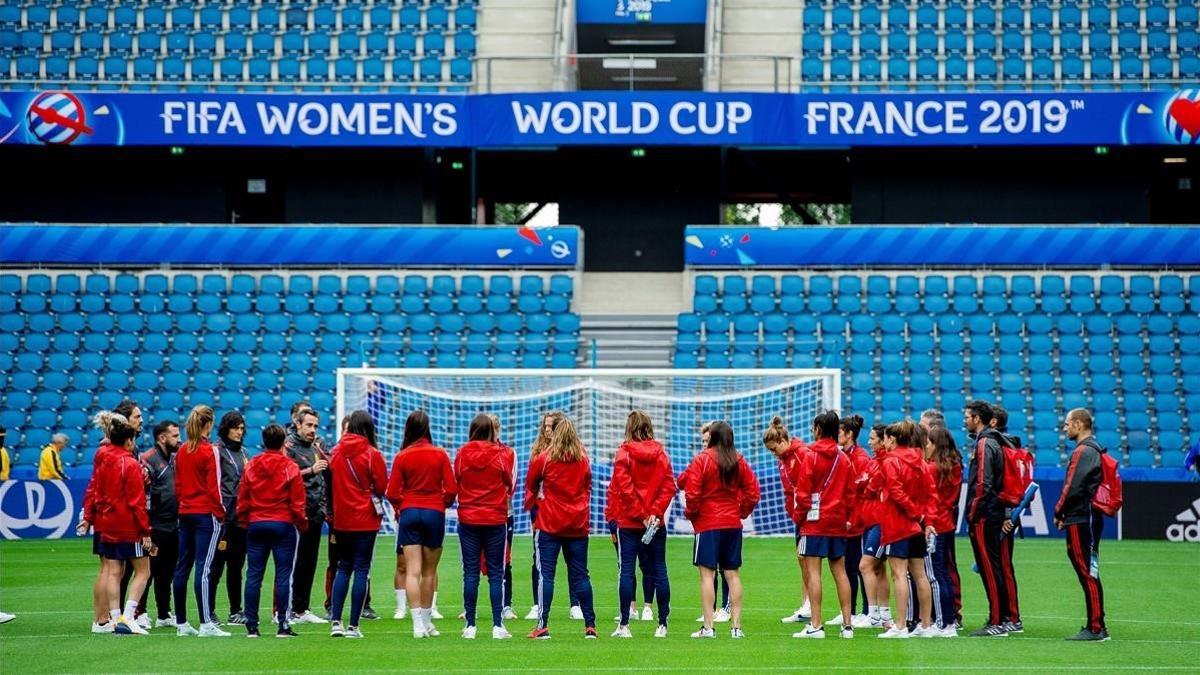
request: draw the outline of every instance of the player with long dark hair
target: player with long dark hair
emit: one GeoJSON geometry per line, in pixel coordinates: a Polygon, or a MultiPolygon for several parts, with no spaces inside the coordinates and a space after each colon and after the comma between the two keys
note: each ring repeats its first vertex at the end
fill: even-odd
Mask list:
{"type": "Polygon", "coordinates": [[[941,637],[956,637],[954,589],[952,574],[957,574],[956,564],[953,556],[957,526],[958,504],[962,481],[962,467],[961,456],[951,435],[945,427],[929,428],[924,454],[935,488],[925,525],[926,537],[934,539],[934,547],[926,562],[931,585],[934,618],[941,637]]]}
{"type": "MultiPolygon", "coordinates": [[[[840,447],[853,467],[852,475],[846,494],[848,510],[848,528],[846,542],[845,568],[851,594],[851,625],[856,628],[870,627],[869,610],[869,600],[864,578],[860,571],[860,567],[863,554],[863,540],[866,528],[862,520],[862,484],[860,480],[865,476],[872,458],[857,442],[865,422],[860,415],[850,415],[840,418],[838,441],[840,447]],[[862,610],[855,612],[856,606],[860,606],[862,610]],[[861,606],[858,600],[861,593],[861,606]]],[[[828,626],[838,618],[834,617],[826,622],[828,626]]]]}
{"type": "Polygon", "coordinates": [[[855,481],[861,494],[862,506],[859,517],[864,528],[863,543],[863,553],[859,568],[867,592],[869,625],[874,628],[889,628],[892,620],[889,599],[888,575],[885,567],[886,554],[880,541],[881,532],[880,519],[881,493],[879,487],[882,483],[873,479],[881,470],[883,460],[894,441],[886,436],[884,425],[875,425],[869,433],[868,444],[873,453],[863,474],[855,481]]]}

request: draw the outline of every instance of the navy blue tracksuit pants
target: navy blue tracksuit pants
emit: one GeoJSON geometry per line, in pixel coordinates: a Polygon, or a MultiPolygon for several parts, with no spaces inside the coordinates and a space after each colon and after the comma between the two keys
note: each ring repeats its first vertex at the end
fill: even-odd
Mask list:
{"type": "Polygon", "coordinates": [[[268,554],[274,559],[274,595],[280,628],[286,627],[290,619],[292,579],[299,538],[298,530],[290,522],[264,521],[251,523],[246,533],[247,563],[244,610],[248,627],[258,627],[261,592],[268,554]]]}
{"type": "Polygon", "coordinates": [[[463,596],[466,625],[475,627],[480,579],[480,560],[482,552],[488,570],[489,596],[491,606],[493,626],[502,626],[505,575],[499,572],[505,569],[507,525],[472,525],[460,522],[458,529],[461,550],[463,573],[463,596]]]}
{"type": "MultiPolygon", "coordinates": [[[[642,562],[643,578],[643,586],[648,579],[652,582],[653,594],[658,603],[658,621],[660,625],[667,625],[670,609],[670,587],[666,563],[666,529],[660,527],[649,544],[643,544],[641,540],[645,532],[644,528],[620,528],[617,532],[617,543],[619,563],[619,592],[621,616],[620,625],[627,625],[629,621],[629,608],[636,596],[635,561],[642,562]]],[[[643,592],[648,602],[651,594],[646,592],[644,587],[643,592]]]]}
{"type": "Polygon", "coordinates": [[[554,590],[557,560],[560,550],[567,566],[568,582],[582,610],[586,627],[595,627],[596,619],[593,604],[593,595],[587,563],[588,547],[589,540],[587,536],[577,537],[560,537],[539,531],[535,535],[536,564],[539,573],[537,593],[537,602],[540,613],[538,628],[547,627],[554,590]]]}
{"type": "Polygon", "coordinates": [[[194,568],[193,589],[198,608],[200,623],[216,623],[216,616],[210,601],[210,575],[212,562],[218,546],[220,523],[214,516],[206,514],[179,515],[178,541],[179,549],[173,582],[173,590],[176,625],[187,623],[187,585],[194,568]]]}
{"type": "Polygon", "coordinates": [[[935,551],[926,560],[926,572],[931,584],[932,598],[932,618],[939,627],[954,625],[956,618],[954,587],[951,571],[955,542],[955,533],[951,531],[936,536],[935,551]]]}

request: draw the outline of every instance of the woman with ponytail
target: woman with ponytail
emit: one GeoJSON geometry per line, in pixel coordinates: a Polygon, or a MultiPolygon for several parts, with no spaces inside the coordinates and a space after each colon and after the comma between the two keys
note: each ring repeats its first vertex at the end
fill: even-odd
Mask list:
{"type": "Polygon", "coordinates": [[[864,530],[862,541],[862,555],[859,570],[865,586],[868,606],[867,619],[871,628],[888,628],[891,621],[887,575],[885,568],[886,555],[880,542],[881,531],[879,516],[881,496],[879,490],[873,486],[872,479],[880,470],[887,453],[889,440],[886,436],[886,426],[876,424],[869,433],[868,444],[873,453],[863,473],[857,477],[855,484],[858,490],[862,504],[859,514],[861,525],[864,530]]]}
{"type": "MultiPolygon", "coordinates": [[[[530,465],[540,455],[548,450],[554,432],[559,424],[565,419],[565,415],[558,411],[544,413],[538,433],[530,452],[530,465]]],[[[533,554],[534,559],[531,565],[531,596],[537,601],[540,576],[537,564],[537,537],[536,524],[538,511],[536,505],[530,512],[530,518],[532,526],[533,554]]],[[[572,588],[569,592],[570,607],[569,614],[571,619],[582,620],[583,614],[572,588]]],[[[538,621],[541,615],[539,606],[535,603],[524,618],[528,620],[538,621]]]]}
{"type": "Polygon", "coordinates": [[[934,485],[934,492],[929,510],[930,516],[926,523],[926,536],[935,540],[935,546],[927,561],[927,574],[931,580],[934,614],[941,637],[957,637],[955,620],[956,612],[953,577],[958,574],[954,557],[957,522],[957,510],[963,475],[962,460],[952,435],[943,427],[934,427],[928,431],[928,439],[924,447],[924,457],[934,485]]]}
{"type": "Polygon", "coordinates": [[[692,634],[693,638],[715,638],[713,626],[714,577],[717,569],[721,569],[730,590],[732,608],[731,617],[731,637],[737,639],[745,637],[741,625],[742,601],[742,586],[738,572],[742,561],[742,520],[752,513],[761,497],[758,482],[748,463],[734,447],[733,431],[726,422],[714,422],[710,428],[708,448],[695,457],[685,473],[686,517],[692,522],[695,535],[693,563],[700,571],[700,590],[704,616],[703,628],[692,634]]]}
{"type": "Polygon", "coordinates": [[[214,424],[214,411],[206,405],[198,405],[192,409],[185,424],[187,440],[176,456],[176,489],[179,518],[179,554],[173,584],[177,634],[181,636],[227,637],[231,634],[219,628],[209,588],[212,562],[217,550],[221,525],[226,516],[222,497],[220,459],[215,448],[209,440],[214,424]],[[191,626],[186,618],[187,585],[194,568],[193,584],[200,624],[199,630],[191,626]]]}
{"type": "Polygon", "coordinates": [[[863,418],[857,414],[841,418],[839,429],[838,443],[853,468],[852,477],[846,495],[848,507],[848,530],[847,534],[845,568],[850,586],[851,598],[852,626],[856,628],[870,627],[868,612],[869,601],[863,577],[859,570],[863,554],[863,538],[865,530],[862,520],[862,485],[859,481],[865,477],[872,458],[858,443],[858,438],[864,424],[863,418]],[[854,613],[860,593],[862,597],[861,612],[854,613]]]}
{"type": "MultiPolygon", "coordinates": [[[[782,417],[778,416],[773,417],[763,436],[763,444],[779,461],[779,473],[783,491],[785,511],[794,524],[794,534],[793,551],[800,541],[800,520],[795,508],[795,488],[793,476],[807,448],[800,439],[790,437],[782,417]]],[[[796,560],[801,572],[802,584],[802,604],[795,612],[781,619],[782,623],[804,623],[810,620],[810,605],[804,567],[797,551],[796,560]]]]}

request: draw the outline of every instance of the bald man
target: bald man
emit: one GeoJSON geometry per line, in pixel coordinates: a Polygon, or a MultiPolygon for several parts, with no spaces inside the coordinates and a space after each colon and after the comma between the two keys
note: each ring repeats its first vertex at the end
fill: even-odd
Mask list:
{"type": "Polygon", "coordinates": [[[1076,445],[1068,464],[1064,488],[1055,508],[1055,525],[1066,532],[1068,556],[1084,592],[1088,623],[1075,635],[1066,639],[1076,641],[1105,641],[1109,639],[1104,620],[1103,589],[1099,576],[1099,548],[1100,529],[1095,526],[1098,522],[1102,523],[1101,514],[1095,512],[1092,501],[1102,481],[1103,475],[1101,455],[1106,451],[1094,437],[1092,415],[1084,409],[1074,409],[1067,414],[1064,425],[1064,432],[1076,445]]]}

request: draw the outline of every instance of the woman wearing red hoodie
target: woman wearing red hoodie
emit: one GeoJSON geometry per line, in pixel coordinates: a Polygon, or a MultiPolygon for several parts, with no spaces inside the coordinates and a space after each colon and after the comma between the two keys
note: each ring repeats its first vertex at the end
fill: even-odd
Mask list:
{"type": "Polygon", "coordinates": [[[481,569],[480,560],[483,554],[488,570],[489,596],[492,613],[492,638],[507,639],[512,637],[503,625],[505,560],[506,556],[508,511],[513,493],[515,456],[512,450],[496,442],[495,424],[489,415],[480,413],[472,420],[468,433],[468,442],[457,451],[454,462],[454,472],[458,487],[458,527],[463,569],[463,593],[465,626],[462,633],[464,639],[476,638],[476,612],[481,569]]]}
{"type": "Polygon", "coordinates": [[[953,575],[957,575],[954,553],[958,504],[963,474],[961,456],[951,434],[943,427],[935,427],[929,430],[924,450],[924,457],[935,487],[926,524],[926,537],[934,539],[935,545],[927,560],[926,571],[930,579],[934,614],[941,637],[957,637],[953,575]]]}
{"type": "Polygon", "coordinates": [[[104,586],[110,617],[116,634],[148,634],[134,620],[137,604],[149,578],[149,552],[152,547],[142,468],[133,453],[136,430],[122,415],[102,411],[97,417],[97,424],[106,431],[107,443],[101,450],[104,455],[93,476],[94,489],[92,499],[85,501],[85,520],[93,524],[99,534],[99,552],[104,565],[104,586]],[[127,560],[134,570],[124,614],[120,605],[120,583],[127,560]]]}
{"type": "Polygon", "coordinates": [[[386,465],[382,455],[376,448],[375,426],[369,413],[360,409],[351,413],[346,432],[333,452],[329,467],[332,511],[332,528],[338,543],[338,570],[333,583],[331,602],[331,637],[362,638],[358,625],[366,599],[369,573],[376,539],[384,511],[383,503],[384,487],[387,480],[386,465]],[[351,597],[350,618],[344,630],[341,621],[343,607],[349,591],[351,597]],[[353,591],[349,589],[353,575],[353,591]]]}
{"type": "Polygon", "coordinates": [[[880,470],[891,440],[886,437],[886,426],[876,424],[869,432],[868,445],[873,453],[865,470],[856,480],[861,500],[860,519],[864,532],[862,540],[862,558],[859,568],[866,590],[868,609],[867,616],[870,628],[888,628],[891,621],[887,575],[885,568],[886,555],[880,542],[879,512],[881,507],[880,482],[871,480],[880,470]]]}
{"type": "Polygon", "coordinates": [[[528,637],[534,639],[550,639],[548,621],[554,592],[557,558],[561,550],[568,572],[568,582],[580,604],[585,624],[585,639],[597,638],[592,588],[587,565],[592,477],[590,464],[572,423],[564,417],[555,426],[546,450],[532,459],[526,478],[524,507],[532,513],[535,509],[535,552],[539,576],[537,604],[540,614],[537,625],[528,637]]]}
{"type": "Polygon", "coordinates": [[[214,425],[214,411],[206,405],[198,405],[192,409],[185,424],[187,440],[176,455],[176,491],[179,519],[179,550],[173,585],[177,632],[179,636],[226,637],[231,634],[220,629],[210,599],[209,587],[211,566],[219,540],[220,524],[224,522],[225,512],[220,490],[220,461],[217,451],[208,439],[214,425]],[[201,623],[198,631],[186,622],[187,584],[194,565],[195,573],[193,587],[201,623]]]}
{"type": "Polygon", "coordinates": [[[434,637],[440,634],[432,623],[431,611],[433,596],[437,583],[437,567],[440,560],[445,533],[445,509],[454,502],[458,490],[450,460],[445,450],[431,443],[429,416],[424,411],[418,410],[410,414],[406,421],[402,448],[394,459],[386,493],[397,514],[397,552],[403,552],[406,565],[406,589],[413,619],[413,634],[415,638],[434,637]]]}
{"type": "Polygon", "coordinates": [[[803,514],[800,520],[801,536],[797,547],[804,569],[811,609],[811,620],[804,630],[793,634],[797,638],[825,638],[821,614],[822,589],[821,560],[826,558],[835,581],[841,612],[841,638],[852,638],[850,590],[844,566],[845,540],[850,516],[846,497],[853,475],[852,463],[841,450],[836,441],[840,420],[835,412],[827,411],[814,418],[812,430],[814,439],[793,474],[796,514],[803,514]]]}
{"type": "Polygon", "coordinates": [[[670,605],[670,588],[666,563],[666,531],[662,526],[666,511],[675,493],[674,478],[670,462],[662,445],[655,440],[652,421],[645,412],[635,410],[628,415],[625,433],[625,442],[618,450],[614,459],[612,483],[616,488],[610,491],[610,510],[616,521],[619,567],[620,623],[612,637],[632,638],[628,625],[630,608],[635,599],[635,561],[645,558],[650,562],[659,612],[655,637],[666,637],[670,605]],[[644,539],[649,529],[655,530],[647,544],[644,539]]]}
{"type": "Polygon", "coordinates": [[[748,463],[734,447],[733,432],[727,422],[719,421],[710,426],[708,447],[693,459],[683,478],[686,504],[685,516],[692,522],[695,534],[693,564],[700,569],[700,591],[704,615],[703,628],[692,634],[693,638],[715,638],[713,626],[714,579],[716,568],[720,568],[729,587],[732,607],[731,638],[744,638],[741,626],[742,586],[738,571],[741,566],[742,520],[752,513],[761,497],[758,482],[748,463]]]}
{"type": "MultiPolygon", "coordinates": [[[[850,483],[846,494],[849,512],[845,567],[851,593],[852,626],[856,628],[871,627],[868,615],[869,598],[860,568],[863,552],[863,537],[865,530],[862,517],[862,480],[866,474],[871,461],[870,455],[856,443],[865,421],[858,414],[840,418],[838,443],[853,467],[850,483]],[[862,595],[861,613],[854,613],[860,591],[862,595]]],[[[829,620],[828,625],[837,618],[829,620]]]]}
{"type": "Polygon", "coordinates": [[[920,613],[920,625],[911,634],[903,623],[894,625],[878,637],[887,638],[934,637],[930,619],[930,588],[923,559],[927,554],[923,523],[933,490],[921,451],[914,446],[918,437],[917,425],[909,419],[889,426],[884,434],[896,445],[882,462],[881,470],[871,478],[874,489],[880,494],[879,517],[883,552],[887,555],[891,571],[897,612],[907,611],[910,599],[909,577],[915,587],[920,613]]]}
{"type": "Polygon", "coordinates": [[[268,554],[274,559],[274,597],[278,613],[276,638],[287,638],[297,636],[289,625],[292,577],[299,532],[307,528],[305,488],[297,464],[282,452],[287,433],[281,425],[271,424],[261,431],[265,451],[252,459],[244,469],[236,502],[236,519],[239,526],[246,531],[248,561],[244,607],[248,638],[259,638],[259,613],[261,590],[268,554]]]}
{"type": "Polygon", "coordinates": [[[785,511],[794,525],[794,535],[793,550],[797,551],[796,559],[801,572],[802,603],[799,609],[781,619],[781,623],[809,622],[811,610],[807,590],[804,568],[797,550],[801,535],[799,518],[795,508],[795,487],[793,483],[795,472],[807,448],[799,438],[791,438],[781,416],[774,416],[763,436],[764,446],[777,458],[785,511]]]}

